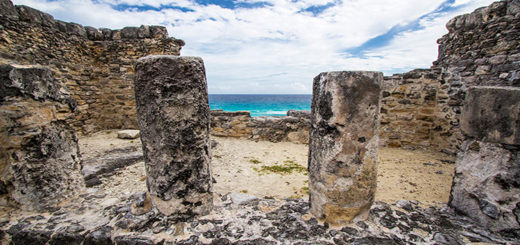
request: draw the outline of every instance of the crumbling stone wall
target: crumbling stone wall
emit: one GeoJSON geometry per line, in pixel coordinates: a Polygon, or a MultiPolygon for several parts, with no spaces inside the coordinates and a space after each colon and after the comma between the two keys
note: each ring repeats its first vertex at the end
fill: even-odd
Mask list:
{"type": "Polygon", "coordinates": [[[467,215],[493,231],[512,237],[520,237],[520,162],[518,156],[520,145],[519,136],[520,84],[520,24],[520,0],[506,0],[494,3],[487,7],[478,9],[472,13],[456,17],[448,22],[449,33],[439,40],[439,59],[433,64],[442,69],[442,78],[449,86],[448,90],[450,110],[456,119],[459,132],[460,151],[458,155],[449,205],[458,211],[467,215]]]}
{"type": "Polygon", "coordinates": [[[279,117],[251,117],[249,112],[245,111],[235,112],[230,112],[219,110],[211,110],[211,135],[218,136],[244,138],[256,140],[267,140],[273,142],[287,141],[291,142],[309,144],[310,115],[310,111],[288,111],[287,116],[279,117]]]}
{"type": "Polygon", "coordinates": [[[78,143],[75,131],[65,123],[65,119],[71,118],[76,105],[75,101],[71,99],[63,85],[53,78],[51,71],[46,68],[30,66],[24,67],[5,65],[0,65],[0,195],[3,201],[26,209],[42,211],[53,207],[65,198],[70,197],[84,186],[80,171],[81,167],[78,143]]]}
{"type": "Polygon", "coordinates": [[[425,148],[434,149],[447,152],[454,152],[457,142],[453,135],[455,124],[455,120],[450,113],[451,109],[448,104],[447,87],[440,78],[440,69],[418,69],[402,74],[398,74],[384,78],[381,112],[380,144],[384,146],[412,148],[425,148]]]}
{"type": "Polygon", "coordinates": [[[97,29],[56,20],[50,15],[26,6],[15,6],[8,0],[0,0],[0,64],[36,64],[48,66],[55,72],[56,79],[64,82],[71,92],[72,97],[77,101],[78,105],[74,117],[67,121],[79,132],[88,133],[103,129],[124,128],[137,128],[137,120],[135,108],[135,100],[133,92],[133,67],[136,60],[141,57],[152,54],[166,54],[179,55],[184,42],[174,38],[169,38],[165,27],[155,26],[127,27],[121,30],[97,29]]]}
{"type": "MultiPolygon", "coordinates": [[[[480,8],[471,13],[455,17],[445,25],[450,32],[438,40],[439,46],[438,60],[434,62],[434,67],[442,70],[442,80],[449,85],[448,93],[449,99],[448,104],[452,107],[451,112],[456,121],[457,126],[467,89],[473,86],[507,86],[520,87],[520,35],[517,35],[520,31],[520,2],[516,0],[507,0],[494,3],[487,7],[480,8]]],[[[465,138],[457,131],[459,145],[465,138]]]]}

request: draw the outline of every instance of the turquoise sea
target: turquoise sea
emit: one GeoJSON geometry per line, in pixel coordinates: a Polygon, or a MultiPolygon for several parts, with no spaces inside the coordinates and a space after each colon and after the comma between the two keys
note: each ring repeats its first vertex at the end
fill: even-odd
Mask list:
{"type": "Polygon", "coordinates": [[[225,111],[250,111],[252,116],[285,116],[288,110],[311,110],[311,105],[312,95],[299,95],[291,94],[289,95],[279,94],[209,94],[209,103],[212,110],[217,109],[221,109],[225,111]]]}

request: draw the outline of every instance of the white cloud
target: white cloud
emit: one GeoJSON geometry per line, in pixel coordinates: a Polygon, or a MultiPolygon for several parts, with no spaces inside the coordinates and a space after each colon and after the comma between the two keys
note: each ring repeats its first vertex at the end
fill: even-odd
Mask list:
{"type": "MultiPolygon", "coordinates": [[[[395,26],[408,24],[433,11],[445,0],[433,0],[427,1],[405,0],[388,1],[378,0],[344,0],[317,16],[299,11],[314,5],[324,5],[341,1],[303,0],[294,2],[290,0],[264,0],[272,5],[261,8],[250,8],[228,9],[213,5],[202,6],[187,0],[174,1],[168,0],[62,0],[46,2],[41,0],[15,0],[15,4],[25,4],[52,14],[58,19],[97,27],[120,28],[131,25],[136,26],[143,24],[158,24],[167,25],[170,35],[187,41],[182,51],[183,55],[201,56],[205,62],[210,93],[311,93],[312,78],[323,71],[340,70],[380,70],[388,73],[405,71],[409,69],[429,67],[437,55],[437,45],[435,41],[446,32],[444,25],[452,17],[489,4],[492,0],[456,0],[453,5],[465,7],[452,13],[443,13],[422,21],[423,29],[406,31],[398,34],[384,46],[367,51],[363,57],[347,57],[344,50],[359,46],[372,38],[383,34],[395,26]],[[109,4],[147,5],[157,7],[171,4],[192,9],[194,12],[184,12],[174,9],[164,9],[160,11],[115,11],[109,4]]],[[[242,2],[257,2],[253,0],[238,0],[242,2]]]]}

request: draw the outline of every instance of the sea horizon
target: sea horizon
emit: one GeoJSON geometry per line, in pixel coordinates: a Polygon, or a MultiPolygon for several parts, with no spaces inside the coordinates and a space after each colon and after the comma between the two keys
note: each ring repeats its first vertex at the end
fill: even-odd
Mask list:
{"type": "Polygon", "coordinates": [[[249,111],[252,117],[265,116],[285,116],[288,110],[310,110],[312,94],[209,94],[209,102],[211,111],[220,109],[226,111],[249,111]]]}

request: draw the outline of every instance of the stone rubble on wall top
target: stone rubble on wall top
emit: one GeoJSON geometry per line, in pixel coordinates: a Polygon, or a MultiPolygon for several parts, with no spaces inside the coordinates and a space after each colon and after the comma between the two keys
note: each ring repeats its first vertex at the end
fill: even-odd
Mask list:
{"type": "MultiPolygon", "coordinates": [[[[129,39],[144,39],[148,38],[157,39],[161,39],[168,38],[168,33],[166,27],[162,26],[152,26],[142,25],[139,27],[126,27],[120,30],[112,30],[105,28],[97,29],[93,27],[84,27],[81,25],[74,23],[67,23],[59,20],[55,20],[51,15],[27,6],[21,5],[14,6],[10,0],[0,0],[0,15],[15,20],[19,20],[36,25],[40,25],[48,27],[53,27],[64,32],[94,41],[129,39]]],[[[178,44],[183,47],[184,43],[182,40],[178,40],[178,44]]]]}
{"type": "Polygon", "coordinates": [[[451,32],[457,29],[470,29],[482,24],[490,21],[497,17],[501,17],[506,15],[510,15],[518,18],[520,15],[520,1],[516,0],[510,1],[501,1],[493,3],[487,7],[482,7],[477,9],[471,13],[458,16],[453,18],[446,24],[446,28],[451,32]]]}

